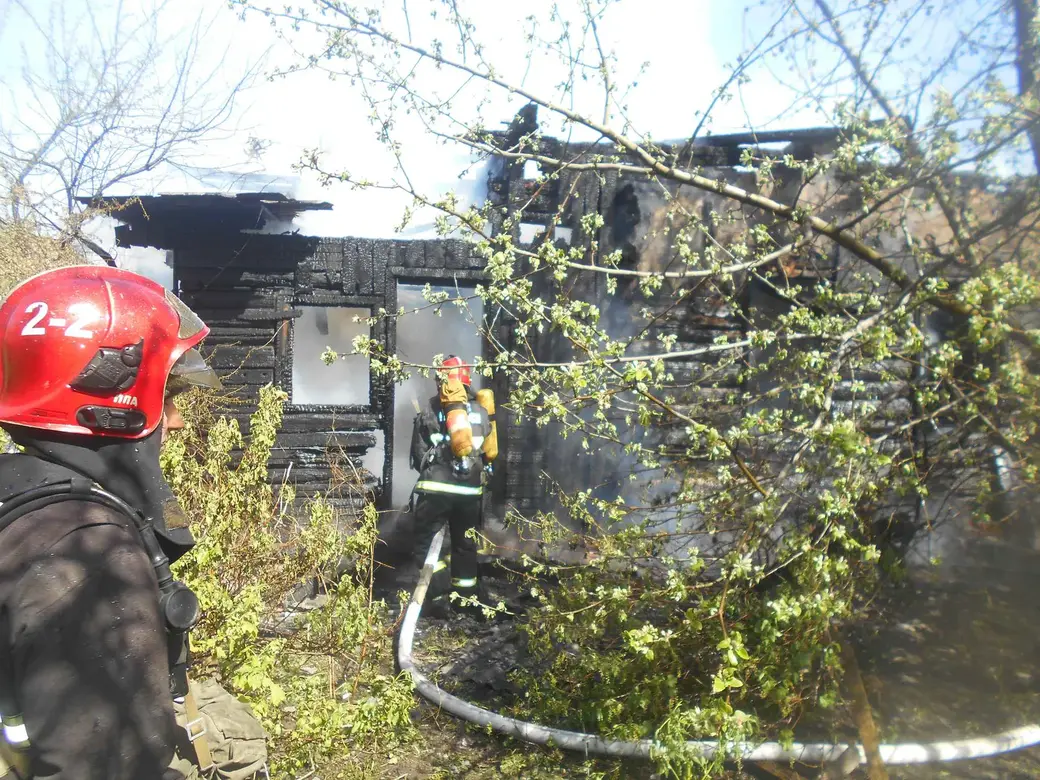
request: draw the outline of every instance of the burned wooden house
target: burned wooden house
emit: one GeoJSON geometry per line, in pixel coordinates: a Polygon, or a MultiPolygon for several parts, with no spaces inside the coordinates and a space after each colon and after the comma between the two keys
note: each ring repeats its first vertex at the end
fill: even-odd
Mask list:
{"type": "MultiPolygon", "coordinates": [[[[255,399],[259,387],[272,382],[288,391],[289,401],[271,465],[272,481],[293,480],[302,494],[326,490],[332,477],[329,451],[342,454],[341,462],[365,470],[383,508],[404,504],[414,479],[406,464],[414,402],[423,403],[433,390],[429,380],[399,387],[369,373],[367,360],[353,355],[328,368],[319,359],[326,346],[348,354],[353,336],[368,335],[388,351],[421,363],[437,353],[494,355],[477,334],[480,320],[506,346],[513,336],[506,318],[478,308],[451,321],[425,318],[382,319],[373,328],[355,319],[419,304],[425,284],[465,292],[484,279],[483,260],[467,243],[457,240],[388,240],[309,237],[292,232],[292,216],[306,210],[331,208],[329,203],[303,202],[273,192],[230,195],[168,195],[109,200],[105,205],[121,223],[116,236],[120,245],[167,249],[176,293],[212,326],[207,343],[211,361],[225,376],[225,384],[247,399],[255,399]]],[[[564,171],[545,179],[535,165],[502,161],[489,165],[488,197],[505,212],[523,208],[521,222],[513,226],[518,241],[529,244],[550,229],[557,241],[595,241],[600,255],[620,250],[622,268],[666,270],[675,259],[664,214],[669,198],[692,198],[686,206],[706,216],[703,242],[725,241],[725,232],[747,227],[738,205],[709,193],[669,193],[650,181],[615,171],[564,171]],[[590,236],[582,217],[595,211],[605,218],[590,236]]],[[[612,465],[561,444],[553,430],[522,422],[505,410],[499,413],[501,455],[492,488],[495,505],[530,512],[546,505],[542,472],[563,475],[570,487],[610,485],[612,465]]],[[[682,151],[709,175],[754,190],[753,174],[740,167],[742,151],[749,146],[778,143],[784,152],[802,160],[827,151],[838,139],[833,129],[711,137],[682,151]]],[[[636,355],[644,341],[648,352],[666,330],[676,338],[675,350],[738,336],[754,320],[724,304],[708,289],[691,291],[684,304],[633,337],[636,355]]],[[[600,304],[605,317],[621,334],[628,317],[621,302],[636,289],[608,296],[604,274],[579,274],[577,295],[600,304]]],[[[838,274],[842,263],[837,252],[802,264],[796,272],[802,281],[838,274]]],[[[546,155],[575,160],[600,149],[539,138],[546,155]]],[[[704,382],[704,393],[723,393],[738,386],[737,371],[728,369],[704,382]]],[[[696,382],[705,375],[705,358],[670,365],[677,378],[696,382]]],[[[570,360],[565,343],[547,333],[537,349],[547,359],[570,360]]],[[[748,286],[747,310],[772,306],[768,294],[757,300],[754,286],[748,286]]],[[[508,394],[503,378],[491,384],[500,399],[508,394]]],[[[249,408],[246,404],[239,422],[247,428],[249,408]]]]}

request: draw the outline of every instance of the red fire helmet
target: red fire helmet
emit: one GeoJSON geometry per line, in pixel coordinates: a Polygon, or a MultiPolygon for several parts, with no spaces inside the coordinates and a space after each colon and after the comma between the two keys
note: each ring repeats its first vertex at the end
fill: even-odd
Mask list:
{"type": "Polygon", "coordinates": [[[57,269],[34,276],[16,287],[0,305],[0,423],[65,433],[138,439],[152,433],[161,423],[165,398],[194,385],[219,387],[219,380],[195,348],[210,329],[174,295],[149,278],[114,267],[83,265],[57,269]]]}
{"type": "Polygon", "coordinates": [[[450,355],[443,360],[438,369],[439,377],[446,379],[457,378],[466,386],[471,386],[471,376],[469,367],[463,363],[462,359],[454,355],[450,355]]]}

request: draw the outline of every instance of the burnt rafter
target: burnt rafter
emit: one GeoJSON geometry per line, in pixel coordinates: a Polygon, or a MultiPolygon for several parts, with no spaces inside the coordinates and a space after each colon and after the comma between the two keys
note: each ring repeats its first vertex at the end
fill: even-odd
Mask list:
{"type": "MultiPolygon", "coordinates": [[[[788,155],[796,160],[803,161],[831,153],[846,137],[846,130],[833,126],[756,131],[752,130],[735,133],[709,134],[692,139],[655,142],[655,147],[666,159],[670,159],[685,167],[733,167],[741,165],[744,151],[751,148],[757,156],[780,158],[788,155]]],[[[537,120],[526,121],[521,110],[506,130],[500,130],[472,137],[471,142],[484,147],[493,147],[505,154],[508,163],[501,172],[507,176],[519,161],[513,155],[525,153],[565,161],[615,160],[619,155],[617,144],[610,142],[567,143],[550,137],[537,135],[537,120]]],[[[492,193],[503,192],[502,176],[493,176],[490,183],[492,193]]],[[[886,123],[882,120],[867,122],[867,128],[879,128],[886,123]]]]}
{"type": "Polygon", "coordinates": [[[301,212],[315,210],[332,210],[332,204],[327,202],[297,200],[276,192],[267,193],[203,194],[175,194],[120,197],[78,198],[79,202],[106,213],[123,224],[116,231],[117,245],[122,246],[149,246],[164,249],[175,249],[197,237],[226,236],[245,231],[260,230],[273,221],[288,223],[301,212]]]}

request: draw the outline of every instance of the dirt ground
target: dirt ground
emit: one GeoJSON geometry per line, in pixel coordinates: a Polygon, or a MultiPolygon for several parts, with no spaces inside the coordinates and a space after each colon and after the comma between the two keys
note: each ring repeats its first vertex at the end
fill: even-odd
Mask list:
{"type": "MultiPolygon", "coordinates": [[[[1040,554],[1035,545],[1012,538],[972,538],[966,552],[944,566],[915,571],[880,594],[867,620],[852,632],[865,684],[883,742],[916,742],[980,736],[1040,721],[1040,554]]],[[[598,776],[639,779],[656,777],[650,767],[640,762],[595,761],[485,733],[420,701],[414,712],[424,740],[389,769],[385,777],[475,779],[506,777],[529,778],[572,778],[598,776]]],[[[509,672],[525,661],[524,642],[514,623],[507,621],[485,626],[467,618],[426,618],[420,620],[414,657],[424,673],[454,694],[494,710],[522,694],[510,680],[509,672]]],[[[1040,747],[988,759],[888,768],[891,780],[947,778],[954,780],[1030,780],[1040,777],[1040,747]]],[[[750,765],[729,771],[727,778],[819,777],[819,767],[765,768],[750,765]]],[[[416,574],[406,563],[384,571],[381,586],[389,592],[410,589],[416,574]]],[[[833,733],[854,733],[847,713],[828,713],[833,733]]],[[[519,596],[503,578],[489,579],[493,593],[515,599],[519,596]]],[[[862,767],[852,777],[866,777],[862,767]]]]}

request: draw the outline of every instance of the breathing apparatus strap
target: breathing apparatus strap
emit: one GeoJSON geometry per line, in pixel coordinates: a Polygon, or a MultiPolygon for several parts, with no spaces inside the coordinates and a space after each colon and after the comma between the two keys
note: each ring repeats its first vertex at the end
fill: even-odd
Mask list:
{"type": "Polygon", "coordinates": [[[207,730],[198,708],[194,695],[190,689],[184,697],[185,718],[186,722],[183,727],[187,733],[188,740],[195,756],[188,756],[189,760],[193,760],[200,769],[204,771],[212,767],[214,763],[206,738],[207,730]]]}
{"type": "MultiPolygon", "coordinates": [[[[183,697],[188,711],[188,723],[185,727],[202,770],[213,765],[207,741],[187,679],[187,668],[191,659],[188,635],[200,615],[197,597],[187,586],[173,578],[168,559],[160,546],[151,520],[118,497],[102,489],[87,478],[76,476],[67,480],[35,487],[18,494],[0,504],[0,534],[21,516],[61,501],[76,500],[99,504],[131,518],[156,576],[159,594],[159,604],[166,630],[171,694],[176,698],[183,697]],[[193,734],[192,727],[202,729],[193,734]]],[[[17,706],[15,702],[0,701],[4,714],[9,714],[6,709],[17,706]]]]}

